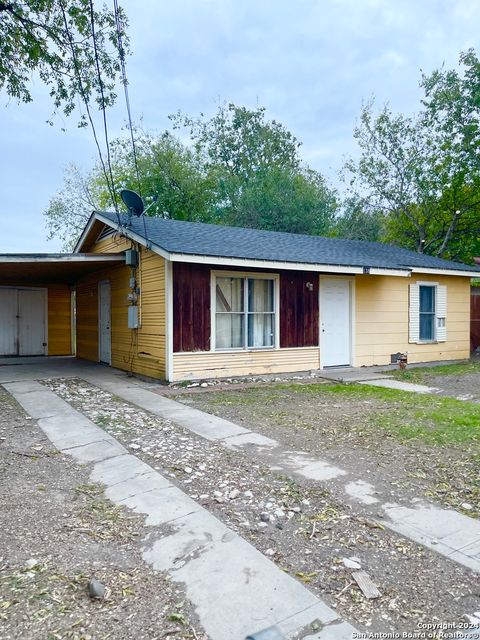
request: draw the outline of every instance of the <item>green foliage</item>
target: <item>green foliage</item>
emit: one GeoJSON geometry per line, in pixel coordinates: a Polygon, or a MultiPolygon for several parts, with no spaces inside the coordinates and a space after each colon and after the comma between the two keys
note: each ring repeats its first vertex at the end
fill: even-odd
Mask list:
{"type": "MultiPolygon", "coordinates": [[[[168,132],[158,136],[138,130],[135,132],[140,181],[139,185],[134,167],[133,153],[129,137],[115,139],[111,145],[112,172],[116,191],[125,188],[139,191],[149,208],[146,214],[184,220],[209,220],[211,208],[212,192],[209,181],[205,176],[196,153],[183,145],[168,132]]],[[[51,199],[45,214],[49,238],[58,237],[62,240],[65,249],[71,249],[93,211],[111,208],[111,198],[101,166],[97,164],[92,171],[84,174],[73,164],[67,169],[63,189],[51,199]]]]}
{"type": "Polygon", "coordinates": [[[194,147],[203,159],[204,167],[216,189],[215,221],[224,224],[288,232],[317,234],[327,232],[335,214],[336,205],[334,192],[327,187],[325,180],[318,172],[303,166],[299,154],[300,143],[283,125],[275,121],[267,121],[265,107],[251,110],[231,104],[221,106],[212,118],[190,118],[179,113],[171,117],[175,128],[187,128],[194,147]]]}
{"type": "Polygon", "coordinates": [[[300,144],[292,134],[282,125],[275,121],[266,122],[265,117],[266,110],[262,107],[252,110],[231,104],[219,106],[216,114],[208,120],[203,115],[199,118],[192,118],[179,113],[170,117],[175,128],[187,128],[198,154],[204,154],[204,162],[206,166],[223,171],[225,176],[234,177],[243,183],[247,182],[256,172],[280,167],[294,170],[299,168],[300,162],[298,151],[300,144]]]}
{"type": "MultiPolygon", "coordinates": [[[[105,7],[93,13],[95,38],[101,81],[98,76],[93,41],[89,0],[70,0],[63,2],[56,0],[12,0],[8,2],[0,2],[0,89],[4,89],[9,96],[21,102],[29,102],[33,99],[29,88],[34,72],[48,86],[56,111],[61,109],[67,116],[75,109],[78,96],[88,102],[96,101],[99,106],[110,106],[115,100],[115,81],[120,71],[120,59],[117,40],[115,14],[105,7]]],[[[120,11],[121,32],[125,53],[128,48],[128,40],[125,33],[126,21],[124,13],[120,11]]],[[[86,120],[83,114],[80,125],[85,126],[86,120]]]]}
{"type": "Polygon", "coordinates": [[[307,169],[294,171],[281,168],[271,168],[265,171],[259,172],[244,186],[239,195],[236,208],[225,211],[224,218],[226,222],[237,226],[287,232],[320,235],[328,233],[334,217],[336,207],[335,196],[327,186],[323,177],[315,171],[307,169]]]}
{"type": "Polygon", "coordinates": [[[380,241],[384,219],[382,212],[372,209],[365,205],[363,201],[353,198],[347,198],[342,206],[340,214],[335,221],[331,233],[332,236],[346,239],[368,241],[375,242],[380,241]]]}
{"type": "MultiPolygon", "coordinates": [[[[211,183],[202,165],[201,159],[196,151],[184,145],[169,132],[158,135],[138,130],[135,133],[140,181],[138,185],[130,138],[119,138],[112,143],[111,153],[116,191],[125,188],[139,191],[149,209],[148,214],[174,219],[196,221],[208,221],[210,217],[211,203],[213,199],[211,183]]],[[[105,209],[109,203],[109,192],[104,189],[100,206],[105,209]]],[[[103,173],[98,172],[98,185],[104,185],[103,173]]]]}
{"type": "Polygon", "coordinates": [[[394,113],[386,107],[374,115],[372,104],[366,105],[362,111],[359,125],[353,133],[361,152],[359,160],[348,160],[346,167],[351,177],[350,186],[357,197],[361,197],[370,211],[381,211],[385,218],[382,239],[422,252],[443,257],[471,262],[472,256],[480,251],[480,99],[480,65],[474,53],[470,51],[460,57],[460,63],[467,69],[463,75],[455,71],[436,71],[429,77],[423,77],[421,84],[425,92],[422,109],[416,116],[408,117],[394,113]]]}
{"type": "Polygon", "coordinates": [[[50,201],[49,206],[45,213],[48,239],[56,237],[62,241],[64,250],[72,250],[76,239],[81,233],[91,213],[94,209],[98,200],[98,195],[96,191],[96,177],[94,171],[84,176],[79,168],[71,163],[64,171],[64,184],[62,188],[50,201]]]}
{"type": "MultiPolygon", "coordinates": [[[[194,120],[178,114],[172,117],[175,128],[188,127],[192,145],[186,145],[168,131],[160,135],[138,130],[134,131],[140,180],[138,181],[129,137],[116,139],[111,146],[111,161],[115,191],[125,188],[139,191],[148,207],[147,214],[182,220],[199,221],[254,228],[312,234],[328,234],[335,218],[336,196],[321,174],[303,165],[298,154],[299,143],[281,124],[265,121],[265,110],[261,108],[253,111],[231,105],[220,107],[216,115],[207,120],[203,118],[194,120]]],[[[92,209],[110,208],[111,203],[103,172],[98,166],[84,177],[75,172],[74,179],[68,175],[63,190],[53,198],[45,214],[50,235],[62,237],[66,247],[71,245],[92,209]],[[77,198],[80,206],[74,207],[77,198]]]]}

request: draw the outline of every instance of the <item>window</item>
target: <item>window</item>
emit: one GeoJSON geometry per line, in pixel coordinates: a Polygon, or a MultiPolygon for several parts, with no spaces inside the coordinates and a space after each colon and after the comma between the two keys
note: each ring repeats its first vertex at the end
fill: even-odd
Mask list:
{"type": "Polygon", "coordinates": [[[420,313],[419,335],[420,341],[431,341],[435,340],[436,296],[436,288],[433,286],[420,285],[419,290],[419,315],[420,313]]]}
{"type": "Polygon", "coordinates": [[[269,348],[275,347],[275,278],[240,276],[223,276],[215,276],[215,349],[240,349],[269,348]]]}
{"type": "Polygon", "coordinates": [[[417,282],[409,286],[409,343],[444,342],[447,340],[447,287],[438,283],[422,282],[417,282]]]}

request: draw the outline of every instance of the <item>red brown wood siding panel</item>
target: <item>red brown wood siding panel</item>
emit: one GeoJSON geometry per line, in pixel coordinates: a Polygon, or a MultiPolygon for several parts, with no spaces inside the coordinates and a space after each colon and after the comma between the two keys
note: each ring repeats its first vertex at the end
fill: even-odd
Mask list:
{"type": "Polygon", "coordinates": [[[181,263],[173,263],[173,352],[182,352],[205,351],[210,349],[211,320],[210,315],[210,267],[206,265],[181,263]]]}
{"type": "Polygon", "coordinates": [[[471,296],[471,349],[472,351],[479,347],[480,347],[480,287],[472,287],[471,296]]]}
{"type": "Polygon", "coordinates": [[[290,271],[282,271],[280,275],[280,347],[285,348],[315,346],[319,345],[319,294],[318,287],[319,279],[317,273],[290,271]]]}

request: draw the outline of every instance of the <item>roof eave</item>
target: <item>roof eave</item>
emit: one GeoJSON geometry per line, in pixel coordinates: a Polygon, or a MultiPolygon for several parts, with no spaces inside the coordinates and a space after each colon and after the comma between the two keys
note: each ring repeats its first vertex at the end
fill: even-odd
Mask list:
{"type": "Polygon", "coordinates": [[[455,269],[429,268],[423,267],[412,267],[411,272],[416,274],[424,273],[422,274],[440,275],[459,276],[463,277],[478,278],[480,277],[480,270],[473,270],[471,271],[467,269],[463,270],[455,269]]]}
{"type": "Polygon", "coordinates": [[[92,212],[83,230],[81,235],[77,241],[73,249],[73,253],[77,253],[81,252],[82,246],[85,241],[87,236],[90,231],[92,226],[95,221],[95,212],[92,212]]]}
{"type": "Polygon", "coordinates": [[[117,262],[123,259],[123,255],[118,253],[104,254],[90,254],[78,253],[76,254],[15,254],[0,254],[0,264],[9,263],[64,263],[113,262],[117,262]]]}
{"type": "Polygon", "coordinates": [[[85,228],[75,246],[74,252],[79,252],[82,248],[84,243],[94,224],[97,220],[107,225],[122,235],[154,251],[166,259],[170,259],[170,254],[161,247],[142,236],[136,233],[129,228],[114,222],[100,212],[94,211],[91,216],[85,228]]]}
{"type": "Polygon", "coordinates": [[[178,253],[169,253],[169,259],[173,262],[182,262],[206,264],[221,266],[226,266],[250,268],[281,269],[290,270],[314,271],[331,273],[361,275],[359,274],[382,275],[387,275],[403,277],[410,277],[410,269],[406,268],[390,268],[368,267],[353,265],[341,265],[322,263],[311,263],[299,262],[277,261],[244,258],[178,253]]]}

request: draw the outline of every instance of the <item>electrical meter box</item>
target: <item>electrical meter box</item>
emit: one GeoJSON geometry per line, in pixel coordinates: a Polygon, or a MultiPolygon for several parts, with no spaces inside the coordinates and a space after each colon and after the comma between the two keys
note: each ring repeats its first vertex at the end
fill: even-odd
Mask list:
{"type": "Polygon", "coordinates": [[[135,329],[139,328],[139,323],[138,306],[134,305],[132,305],[128,307],[128,328],[131,329],[135,329]]]}
{"type": "Polygon", "coordinates": [[[137,267],[138,265],[138,253],[135,249],[130,249],[125,251],[125,261],[126,265],[133,267],[137,267]]]}

